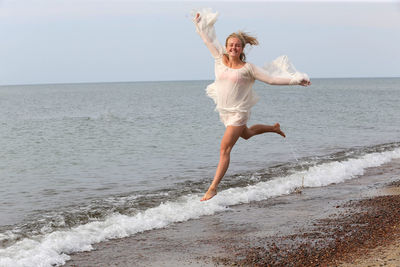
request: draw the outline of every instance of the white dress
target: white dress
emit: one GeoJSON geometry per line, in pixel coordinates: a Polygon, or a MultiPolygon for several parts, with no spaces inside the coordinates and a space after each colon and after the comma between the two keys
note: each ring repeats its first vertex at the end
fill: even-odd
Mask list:
{"type": "Polygon", "coordinates": [[[258,97],[252,88],[256,79],[266,83],[273,84],[299,84],[302,79],[308,80],[308,76],[303,73],[297,72],[286,56],[279,57],[271,63],[263,68],[258,67],[250,63],[246,63],[241,69],[234,69],[230,68],[223,63],[224,48],[221,46],[216,37],[214,26],[219,13],[214,13],[209,9],[203,9],[192,12],[195,14],[200,13],[199,19],[194,19],[197,31],[210,51],[215,60],[215,82],[209,85],[206,90],[208,96],[212,98],[216,104],[216,110],[219,112],[221,121],[227,126],[237,126],[246,125],[249,118],[251,109],[258,101],[258,97]]]}

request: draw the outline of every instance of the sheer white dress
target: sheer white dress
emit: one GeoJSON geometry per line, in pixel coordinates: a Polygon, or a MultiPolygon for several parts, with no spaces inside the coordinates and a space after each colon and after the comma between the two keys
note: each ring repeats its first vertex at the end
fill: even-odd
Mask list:
{"type": "Polygon", "coordinates": [[[230,68],[223,63],[224,47],[220,45],[216,37],[214,26],[219,13],[213,13],[210,9],[194,10],[193,15],[200,13],[199,18],[193,20],[196,26],[196,30],[210,51],[215,61],[215,81],[207,87],[206,91],[208,96],[212,98],[216,104],[216,109],[219,113],[221,121],[224,123],[225,127],[246,125],[249,118],[251,109],[258,102],[258,97],[252,88],[253,84],[257,80],[270,84],[299,84],[302,79],[310,80],[306,74],[298,72],[290,62],[286,56],[280,56],[271,63],[262,68],[250,63],[246,63],[241,69],[234,69],[230,68]]]}

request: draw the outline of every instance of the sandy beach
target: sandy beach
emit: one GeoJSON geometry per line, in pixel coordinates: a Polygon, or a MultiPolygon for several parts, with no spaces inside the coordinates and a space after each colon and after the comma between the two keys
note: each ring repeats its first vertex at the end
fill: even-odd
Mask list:
{"type": "Polygon", "coordinates": [[[353,267],[376,266],[387,266],[396,267],[400,266],[400,224],[398,219],[400,216],[399,198],[400,192],[400,183],[398,182],[390,185],[382,189],[381,192],[384,195],[388,195],[388,200],[394,199],[389,208],[389,212],[393,207],[393,216],[395,217],[392,225],[388,224],[388,228],[386,233],[382,236],[382,238],[376,247],[367,249],[366,253],[362,255],[357,254],[352,257],[352,263],[344,263],[339,266],[344,267],[353,267]]]}
{"type": "Polygon", "coordinates": [[[339,266],[343,267],[354,267],[377,266],[383,266],[396,267],[400,266],[400,241],[398,236],[396,240],[387,240],[388,244],[381,246],[371,250],[365,255],[355,259],[353,263],[346,263],[339,266]]]}
{"type": "Polygon", "coordinates": [[[379,167],[367,169],[363,176],[341,183],[319,188],[306,188],[301,192],[248,204],[234,206],[227,212],[219,213],[213,216],[204,216],[199,219],[171,225],[166,228],[144,232],[128,238],[112,240],[94,245],[94,250],[71,255],[71,259],[65,266],[242,266],[400,266],[400,160],[395,160],[379,167]]]}

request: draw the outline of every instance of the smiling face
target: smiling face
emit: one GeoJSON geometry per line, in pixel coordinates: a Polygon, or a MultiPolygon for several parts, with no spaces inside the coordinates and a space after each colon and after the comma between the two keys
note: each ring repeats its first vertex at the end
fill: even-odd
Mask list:
{"type": "Polygon", "coordinates": [[[228,39],[226,43],[226,50],[229,57],[235,58],[236,56],[238,59],[243,51],[243,45],[240,39],[236,37],[232,37],[228,39]]]}

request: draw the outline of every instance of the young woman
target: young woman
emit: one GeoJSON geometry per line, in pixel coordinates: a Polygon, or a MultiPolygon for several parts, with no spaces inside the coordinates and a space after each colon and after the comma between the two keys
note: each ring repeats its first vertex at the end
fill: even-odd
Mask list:
{"type": "Polygon", "coordinates": [[[256,124],[248,128],[246,124],[249,118],[251,107],[255,105],[258,99],[252,88],[253,83],[257,80],[274,85],[299,85],[306,86],[311,84],[307,75],[296,71],[292,64],[289,62],[286,56],[279,57],[266,68],[260,68],[252,64],[245,61],[244,49],[246,44],[257,45],[258,43],[257,39],[245,33],[241,32],[233,33],[226,38],[225,51],[216,38],[214,26],[218,15],[217,13],[212,13],[210,9],[203,9],[195,13],[194,21],[197,31],[210,51],[215,60],[215,82],[207,87],[207,94],[213,99],[216,104],[216,109],[219,113],[220,117],[226,128],[224,135],[221,142],[219,163],[212,183],[203,197],[201,201],[209,200],[217,194],[217,187],[227,170],[230,162],[230,153],[238,138],[241,137],[247,140],[253,136],[269,132],[273,132],[285,137],[285,134],[281,131],[279,122],[273,125],[256,124]]]}

